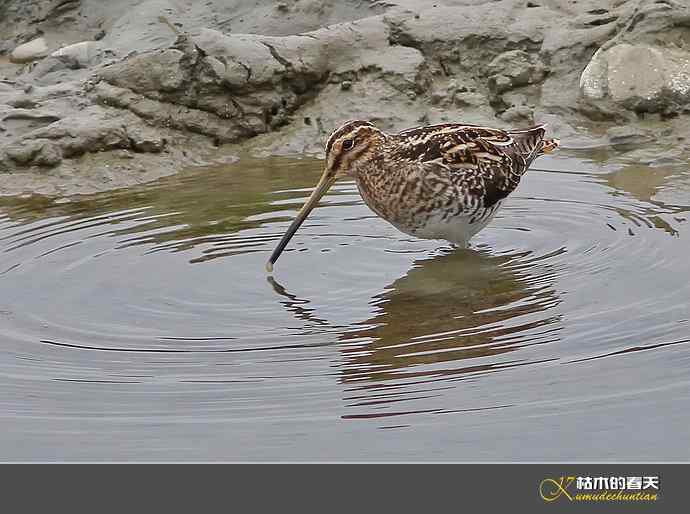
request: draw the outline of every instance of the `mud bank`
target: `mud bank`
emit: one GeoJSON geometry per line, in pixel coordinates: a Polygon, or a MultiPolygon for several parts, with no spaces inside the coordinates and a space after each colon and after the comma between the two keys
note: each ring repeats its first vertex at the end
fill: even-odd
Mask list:
{"type": "Polygon", "coordinates": [[[452,120],[515,127],[546,121],[566,146],[658,144],[685,158],[690,144],[690,6],[677,0],[539,0],[329,1],[321,0],[184,3],[161,0],[102,2],[98,0],[6,0],[0,4],[0,193],[34,192],[67,194],[121,187],[170,174],[185,166],[224,160],[246,150],[258,155],[320,153],[327,133],[345,120],[364,117],[389,130],[452,120]]]}

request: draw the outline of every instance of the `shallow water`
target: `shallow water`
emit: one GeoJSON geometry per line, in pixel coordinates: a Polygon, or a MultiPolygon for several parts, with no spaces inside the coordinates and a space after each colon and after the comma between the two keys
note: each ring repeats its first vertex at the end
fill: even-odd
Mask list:
{"type": "Polygon", "coordinates": [[[0,455],[7,460],[537,460],[688,460],[690,415],[690,237],[687,222],[690,205],[690,173],[686,164],[659,161],[644,166],[645,154],[592,149],[566,151],[538,161],[491,225],[473,239],[471,249],[454,250],[438,241],[413,240],[377,218],[363,205],[352,182],[339,183],[297,235],[269,278],[263,268],[269,253],[318,178],[322,162],[306,159],[241,160],[238,164],[186,172],[143,187],[80,198],[4,198],[0,202],[0,455]]]}

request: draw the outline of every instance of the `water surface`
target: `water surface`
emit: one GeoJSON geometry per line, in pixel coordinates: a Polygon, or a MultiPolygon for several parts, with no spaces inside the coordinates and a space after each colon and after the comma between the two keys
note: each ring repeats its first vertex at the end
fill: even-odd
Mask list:
{"type": "Polygon", "coordinates": [[[97,195],[67,198],[24,197],[0,199],[0,456],[10,460],[480,460],[688,460],[690,415],[690,236],[686,228],[690,204],[690,173],[686,163],[645,157],[644,153],[592,149],[566,151],[538,161],[491,225],[473,239],[471,248],[457,251],[440,241],[414,240],[375,217],[361,201],[352,182],[339,183],[301,229],[269,278],[263,270],[266,258],[319,177],[322,162],[308,159],[244,159],[233,165],[187,171],[149,185],[97,195]]]}

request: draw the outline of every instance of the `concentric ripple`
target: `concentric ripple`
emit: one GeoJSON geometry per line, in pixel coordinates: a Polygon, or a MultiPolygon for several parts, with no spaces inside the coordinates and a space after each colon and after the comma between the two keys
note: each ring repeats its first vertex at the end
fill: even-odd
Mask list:
{"type": "Polygon", "coordinates": [[[30,459],[358,459],[491,460],[569,458],[680,458],[668,439],[687,431],[690,357],[690,245],[686,227],[690,206],[690,177],[686,163],[639,165],[626,156],[594,149],[541,159],[492,223],[465,250],[405,236],[373,215],[362,203],[352,182],[339,183],[300,231],[269,278],[264,273],[264,261],[318,178],[321,162],[304,159],[242,160],[237,164],[188,172],[142,187],[94,196],[56,199],[32,196],[0,200],[0,412],[4,429],[0,449],[7,458],[30,459]],[[576,449],[581,437],[599,434],[586,453],[576,449]]]}

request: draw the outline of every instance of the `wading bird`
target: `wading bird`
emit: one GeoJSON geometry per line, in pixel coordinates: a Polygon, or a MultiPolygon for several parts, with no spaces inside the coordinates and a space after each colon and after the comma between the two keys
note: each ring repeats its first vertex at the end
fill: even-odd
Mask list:
{"type": "Polygon", "coordinates": [[[447,240],[455,244],[465,246],[471,238],[490,222],[507,196],[516,189],[522,176],[537,157],[554,150],[559,144],[558,139],[544,139],[545,131],[544,125],[518,130],[505,130],[466,124],[442,124],[408,129],[396,134],[386,134],[367,121],[349,121],[333,132],[327,140],[325,170],[316,187],[274,250],[267,264],[269,272],[293,236],[309,214],[337,179],[345,176],[354,178],[364,202],[378,215],[403,232],[421,238],[447,240]]]}

